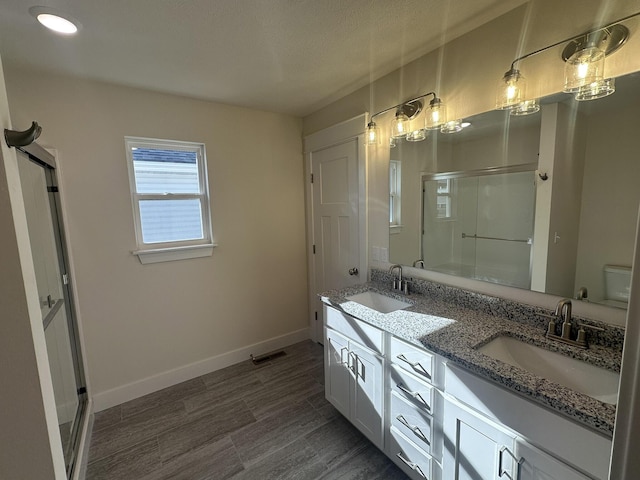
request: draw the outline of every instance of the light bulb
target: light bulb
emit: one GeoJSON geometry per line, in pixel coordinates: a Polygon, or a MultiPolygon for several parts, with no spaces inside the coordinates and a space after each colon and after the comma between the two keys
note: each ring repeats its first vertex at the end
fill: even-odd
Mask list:
{"type": "Polygon", "coordinates": [[[72,35],[78,32],[81,26],[79,22],[71,17],[52,8],[40,6],[34,6],[29,8],[29,13],[40,23],[47,28],[57,33],[65,35],[72,35]]]}

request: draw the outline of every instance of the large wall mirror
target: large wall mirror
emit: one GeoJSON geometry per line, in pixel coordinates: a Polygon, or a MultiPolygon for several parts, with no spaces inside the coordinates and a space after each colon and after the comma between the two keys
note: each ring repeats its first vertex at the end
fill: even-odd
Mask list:
{"type": "Polygon", "coordinates": [[[432,133],[421,142],[399,141],[390,150],[390,235],[389,261],[395,263],[612,306],[626,309],[640,193],[640,72],[616,79],[616,92],[609,97],[587,102],[578,102],[571,96],[561,94],[541,99],[542,109],[536,115],[510,116],[504,111],[487,112],[468,119],[470,126],[455,134],[432,133]]]}

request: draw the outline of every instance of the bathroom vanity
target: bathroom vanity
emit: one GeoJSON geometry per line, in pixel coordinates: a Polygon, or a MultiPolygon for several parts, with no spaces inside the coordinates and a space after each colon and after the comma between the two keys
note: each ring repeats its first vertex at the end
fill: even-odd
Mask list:
{"type": "Polygon", "coordinates": [[[605,330],[591,334],[590,347],[585,350],[555,342],[544,337],[549,311],[421,280],[411,281],[412,294],[402,295],[392,290],[389,274],[373,270],[371,283],[322,294],[325,311],[325,386],[327,399],[348,419],[412,478],[444,479],[607,479],[617,391],[616,375],[619,370],[624,330],[579,318],[605,330]],[[506,362],[495,352],[505,348],[502,338],[533,347],[531,355],[541,355],[533,364],[542,364],[550,358],[548,369],[564,372],[555,377],[532,372],[523,359],[506,362]],[[580,364],[603,371],[602,381],[597,372],[589,372],[580,381],[580,364]],[[564,358],[578,360],[578,367],[564,365],[564,358]],[[563,355],[553,360],[553,352],[563,355]]]}

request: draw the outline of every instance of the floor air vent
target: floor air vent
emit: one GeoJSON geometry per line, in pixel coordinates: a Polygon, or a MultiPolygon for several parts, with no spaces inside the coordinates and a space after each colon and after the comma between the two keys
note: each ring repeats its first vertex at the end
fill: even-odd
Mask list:
{"type": "Polygon", "coordinates": [[[250,355],[252,362],[256,365],[258,365],[268,361],[273,360],[287,354],[282,350],[279,351],[273,352],[257,356],[255,356],[252,354],[250,355]]]}

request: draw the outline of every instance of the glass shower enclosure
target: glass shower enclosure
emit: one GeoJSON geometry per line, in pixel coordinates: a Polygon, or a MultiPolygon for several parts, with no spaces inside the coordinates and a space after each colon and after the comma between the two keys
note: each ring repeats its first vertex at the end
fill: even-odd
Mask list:
{"type": "Polygon", "coordinates": [[[67,258],[54,159],[46,150],[34,145],[17,151],[19,171],[38,292],[40,307],[55,398],[59,429],[68,477],[73,474],[84,416],[86,412],[87,396],[77,327],[71,293],[67,258]]]}
{"type": "Polygon", "coordinates": [[[435,174],[423,176],[423,209],[422,252],[425,269],[527,289],[531,286],[531,261],[535,206],[535,174],[533,170],[520,171],[516,168],[505,167],[479,171],[435,174]]]}

